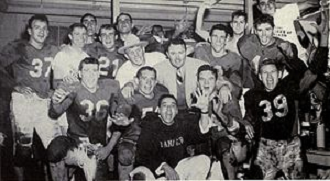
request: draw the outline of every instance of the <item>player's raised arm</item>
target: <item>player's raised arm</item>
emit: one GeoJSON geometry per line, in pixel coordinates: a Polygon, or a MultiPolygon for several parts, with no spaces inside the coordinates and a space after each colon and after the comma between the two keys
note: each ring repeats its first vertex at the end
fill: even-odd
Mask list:
{"type": "Polygon", "coordinates": [[[69,107],[73,102],[73,98],[74,94],[68,91],[61,88],[57,88],[59,89],[56,89],[51,99],[51,103],[49,111],[49,116],[52,118],[57,118],[63,114],[69,107]]]}

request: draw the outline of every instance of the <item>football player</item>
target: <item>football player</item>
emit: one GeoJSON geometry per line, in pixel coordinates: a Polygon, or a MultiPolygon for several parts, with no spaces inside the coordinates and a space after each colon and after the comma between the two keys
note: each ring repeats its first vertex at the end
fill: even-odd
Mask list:
{"type": "MultiPolygon", "coordinates": [[[[156,79],[157,74],[155,69],[149,66],[146,66],[139,69],[136,75],[136,78],[139,83],[138,88],[132,98],[127,100],[132,107],[132,115],[134,118],[141,119],[145,116],[147,112],[156,112],[157,108],[158,100],[160,97],[168,92],[167,88],[157,83],[156,79]]],[[[118,163],[119,180],[129,180],[129,174],[133,169],[134,160],[135,156],[136,143],[141,131],[140,124],[138,121],[134,121],[128,128],[120,130],[114,124],[113,132],[114,132],[110,142],[111,142],[115,145],[109,146],[110,152],[118,142],[118,151],[119,165],[118,163]]]]}
{"type": "Polygon", "coordinates": [[[124,126],[131,123],[133,119],[129,119],[128,116],[131,110],[129,105],[125,101],[121,94],[118,81],[107,79],[99,80],[99,63],[97,59],[89,57],[87,57],[80,62],[78,75],[81,81],[74,84],[65,83],[59,86],[55,91],[52,97],[52,102],[50,111],[50,115],[55,118],[66,112],[69,126],[68,131],[68,136],[85,143],[91,154],[96,156],[96,158],[100,160],[98,169],[95,174],[101,178],[96,178],[96,181],[107,176],[99,173],[107,174],[106,167],[107,165],[104,160],[109,156],[109,153],[107,145],[107,131],[112,122],[114,122],[124,126]],[[111,118],[107,116],[110,114],[111,118]]]}
{"type": "Polygon", "coordinates": [[[99,60],[100,68],[100,77],[101,79],[106,78],[114,79],[116,77],[118,69],[123,63],[123,57],[117,53],[117,48],[115,45],[115,39],[116,33],[115,26],[110,24],[104,24],[100,26],[99,34],[99,38],[101,42],[101,43],[97,42],[90,44],[86,45],[86,50],[87,54],[98,59],[99,60]]]}
{"type": "Polygon", "coordinates": [[[91,43],[97,42],[97,20],[96,16],[90,13],[86,13],[81,17],[80,22],[81,23],[85,25],[87,29],[87,39],[86,44],[93,44],[91,43]]]}
{"type": "Polygon", "coordinates": [[[69,32],[68,36],[70,43],[62,48],[56,55],[52,64],[52,68],[54,77],[53,84],[55,89],[63,81],[71,83],[78,82],[78,68],[80,61],[89,56],[84,52],[83,47],[85,46],[87,37],[87,30],[84,24],[74,23],[69,28],[69,32]]]}
{"type": "Polygon", "coordinates": [[[289,76],[282,79],[283,69],[284,69],[280,62],[268,58],[261,63],[258,76],[264,86],[257,88],[257,87],[250,90],[244,95],[246,112],[243,122],[245,126],[248,135],[250,139],[254,138],[258,144],[257,155],[254,163],[262,169],[263,173],[264,179],[275,179],[275,177],[279,171],[283,172],[286,178],[293,179],[299,179],[302,175],[302,163],[300,147],[301,145],[300,140],[295,129],[296,119],[298,119],[298,112],[296,108],[296,100],[299,99],[298,88],[297,84],[305,71],[306,68],[301,60],[289,60],[285,61],[286,69],[295,72],[290,72],[289,76]],[[299,62],[301,66],[289,66],[290,64],[299,62]]]}
{"type": "MultiPolygon", "coordinates": [[[[232,138],[235,142],[239,141],[231,135],[236,135],[238,132],[240,127],[238,123],[242,121],[242,116],[239,107],[237,99],[235,97],[229,102],[225,104],[219,101],[218,95],[218,91],[216,85],[217,80],[220,80],[217,69],[212,67],[209,65],[203,65],[199,67],[197,72],[198,88],[197,93],[193,100],[194,104],[196,101],[196,96],[200,93],[209,95],[209,104],[217,107],[214,107],[216,111],[216,115],[210,110],[201,114],[207,114],[212,115],[211,117],[213,124],[211,129],[210,127],[211,143],[213,144],[205,143],[196,148],[203,149],[201,150],[196,149],[197,154],[201,153],[209,152],[210,148],[212,149],[212,153],[208,153],[216,156],[216,158],[222,162],[226,170],[227,176],[228,179],[232,180],[236,178],[235,173],[235,167],[232,158],[236,158],[230,153],[234,153],[231,150],[232,138]]],[[[243,161],[243,160],[237,160],[236,164],[237,163],[243,161]]]]}
{"type": "MultiPolygon", "coordinates": [[[[12,122],[14,128],[15,146],[15,165],[18,176],[18,180],[23,180],[23,168],[28,163],[32,161],[32,158],[36,158],[40,157],[35,151],[32,156],[32,140],[36,140],[33,137],[34,128],[43,143],[39,146],[44,149],[56,135],[61,134],[57,129],[58,125],[48,117],[47,113],[50,95],[52,94],[50,77],[51,69],[51,64],[55,55],[59,51],[56,47],[45,43],[48,33],[48,20],[46,16],[42,14],[36,14],[29,19],[27,31],[29,35],[29,40],[19,40],[11,43],[3,49],[0,55],[0,70],[3,74],[1,82],[5,82],[13,90],[12,95],[12,105],[11,109],[13,117],[12,122]]],[[[34,147],[38,145],[35,141],[34,147]]],[[[33,149],[34,151],[39,150],[37,149],[33,149]]]]}

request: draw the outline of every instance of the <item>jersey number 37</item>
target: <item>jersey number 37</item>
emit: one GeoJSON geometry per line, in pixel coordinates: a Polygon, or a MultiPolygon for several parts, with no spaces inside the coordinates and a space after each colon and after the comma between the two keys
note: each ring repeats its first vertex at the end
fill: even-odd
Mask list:
{"type": "MultiPolygon", "coordinates": [[[[279,94],[281,95],[276,96],[274,100],[273,99],[273,104],[276,110],[275,112],[275,116],[279,117],[283,117],[287,115],[288,111],[287,99],[286,98],[283,94],[279,94]]],[[[273,111],[272,110],[272,103],[266,100],[262,100],[259,104],[260,107],[265,107],[263,110],[266,115],[267,116],[262,116],[262,120],[265,122],[271,121],[274,115],[273,111]]]]}

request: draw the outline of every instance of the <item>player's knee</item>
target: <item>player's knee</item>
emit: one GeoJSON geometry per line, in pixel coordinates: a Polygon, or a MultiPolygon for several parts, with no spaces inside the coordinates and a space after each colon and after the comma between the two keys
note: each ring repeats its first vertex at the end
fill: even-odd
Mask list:
{"type": "Polygon", "coordinates": [[[32,147],[30,146],[23,146],[19,144],[15,146],[17,147],[16,148],[14,158],[14,162],[15,166],[24,166],[32,161],[32,147]]]}
{"type": "Polygon", "coordinates": [[[133,150],[129,149],[121,149],[119,153],[118,154],[118,159],[120,164],[124,166],[128,166],[133,164],[134,159],[134,155],[133,150]]]}

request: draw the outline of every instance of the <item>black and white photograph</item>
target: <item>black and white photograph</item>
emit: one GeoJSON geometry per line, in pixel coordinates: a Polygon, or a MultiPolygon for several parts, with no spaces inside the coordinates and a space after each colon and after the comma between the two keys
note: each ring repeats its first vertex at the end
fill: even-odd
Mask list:
{"type": "Polygon", "coordinates": [[[330,73],[329,0],[0,0],[0,181],[141,181],[166,180],[330,180],[330,87],[330,73]]]}

